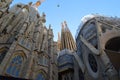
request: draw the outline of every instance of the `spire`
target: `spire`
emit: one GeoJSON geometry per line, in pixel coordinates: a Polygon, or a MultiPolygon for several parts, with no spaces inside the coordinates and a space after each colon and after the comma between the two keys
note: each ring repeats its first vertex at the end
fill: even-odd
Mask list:
{"type": "MultiPolygon", "coordinates": [[[[61,31],[61,41],[63,41],[64,41],[64,25],[65,24],[61,23],[62,28],[61,31]]],[[[61,51],[63,47],[64,49],[64,44],[62,44],[62,42],[59,43],[61,43],[60,47],[60,49],[61,51]]]]}
{"type": "Polygon", "coordinates": [[[68,22],[64,21],[65,26],[67,27],[67,23],[68,22]]]}
{"type": "Polygon", "coordinates": [[[60,41],[60,33],[58,31],[58,41],[60,41]]]}
{"type": "Polygon", "coordinates": [[[74,51],[76,49],[76,45],[72,35],[67,25],[66,21],[64,21],[64,25],[62,22],[61,25],[62,25],[61,38],[60,50],[67,49],[72,50],[70,51],[74,51]]]}
{"type": "Polygon", "coordinates": [[[65,31],[69,31],[69,29],[67,25],[67,23],[68,22],[64,21],[65,29],[65,31]]]}
{"type": "Polygon", "coordinates": [[[64,30],[64,25],[65,24],[61,23],[62,29],[63,32],[64,30]]]}
{"type": "Polygon", "coordinates": [[[60,52],[60,33],[58,31],[58,39],[57,44],[58,48],[57,48],[60,52]]]}
{"type": "Polygon", "coordinates": [[[44,12],[43,11],[41,18],[42,18],[42,22],[45,23],[46,21],[46,16],[44,12]]]}
{"type": "Polygon", "coordinates": [[[51,24],[49,24],[49,29],[51,29],[51,24]]]}

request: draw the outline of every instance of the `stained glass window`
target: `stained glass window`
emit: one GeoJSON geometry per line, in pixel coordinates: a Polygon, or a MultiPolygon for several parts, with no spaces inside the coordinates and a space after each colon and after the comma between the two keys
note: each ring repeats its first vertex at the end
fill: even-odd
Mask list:
{"type": "Polygon", "coordinates": [[[36,80],[45,80],[44,76],[43,76],[40,72],[37,76],[36,80]]]}
{"type": "Polygon", "coordinates": [[[7,73],[10,75],[17,77],[19,76],[21,66],[22,66],[23,59],[22,56],[18,55],[16,56],[11,60],[10,64],[7,69],[7,73]]]}

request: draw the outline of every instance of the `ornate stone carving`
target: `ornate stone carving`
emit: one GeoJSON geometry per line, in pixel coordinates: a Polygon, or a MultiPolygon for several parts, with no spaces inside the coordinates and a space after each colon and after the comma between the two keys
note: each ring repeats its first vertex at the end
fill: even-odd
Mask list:
{"type": "Polygon", "coordinates": [[[8,9],[10,4],[11,4],[12,0],[0,0],[0,18],[2,15],[4,11],[5,13],[8,9]]]}

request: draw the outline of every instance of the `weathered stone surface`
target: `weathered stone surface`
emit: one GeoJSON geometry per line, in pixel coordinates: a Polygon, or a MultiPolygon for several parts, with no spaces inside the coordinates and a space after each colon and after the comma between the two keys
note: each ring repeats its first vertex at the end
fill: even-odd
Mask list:
{"type": "MultiPolygon", "coordinates": [[[[54,60],[57,61],[57,50],[53,43],[54,43],[53,38],[53,32],[51,28],[47,29],[48,28],[44,27],[44,24],[46,20],[45,18],[45,14],[41,16],[39,14],[37,9],[31,5],[18,4],[12,7],[8,10],[9,12],[3,15],[0,19],[0,50],[6,47],[8,48],[5,56],[0,65],[0,75],[6,76],[8,75],[13,77],[17,77],[27,79],[33,79],[33,80],[37,78],[38,74],[42,74],[43,75],[45,80],[57,80],[58,78],[57,74],[54,73],[58,73],[57,70],[57,63],[53,62],[54,60]],[[15,64],[14,63],[12,60],[13,60],[15,56],[19,56],[18,55],[22,57],[23,58],[21,66],[16,64],[19,63],[19,61],[15,64]],[[16,72],[9,73],[8,69],[11,64],[13,64],[16,65],[16,68],[15,67],[13,71],[18,69],[17,68],[19,68],[19,74],[18,76],[16,72]],[[9,44],[9,46],[7,45],[5,44],[9,44]],[[52,78],[51,76],[52,74],[52,78]]],[[[6,3],[4,2],[0,3],[0,11],[4,11],[6,11],[3,9],[6,9],[10,6],[5,6],[9,4],[10,4],[10,0],[5,0],[8,2],[6,3]]],[[[1,16],[2,12],[0,14],[1,16]]],[[[15,61],[17,61],[16,59],[15,61]]]]}

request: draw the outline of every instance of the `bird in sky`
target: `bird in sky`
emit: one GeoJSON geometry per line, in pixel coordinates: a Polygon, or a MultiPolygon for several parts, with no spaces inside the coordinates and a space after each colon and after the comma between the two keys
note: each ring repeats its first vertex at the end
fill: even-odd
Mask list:
{"type": "Polygon", "coordinates": [[[59,3],[57,6],[58,7],[60,7],[59,3]]]}

